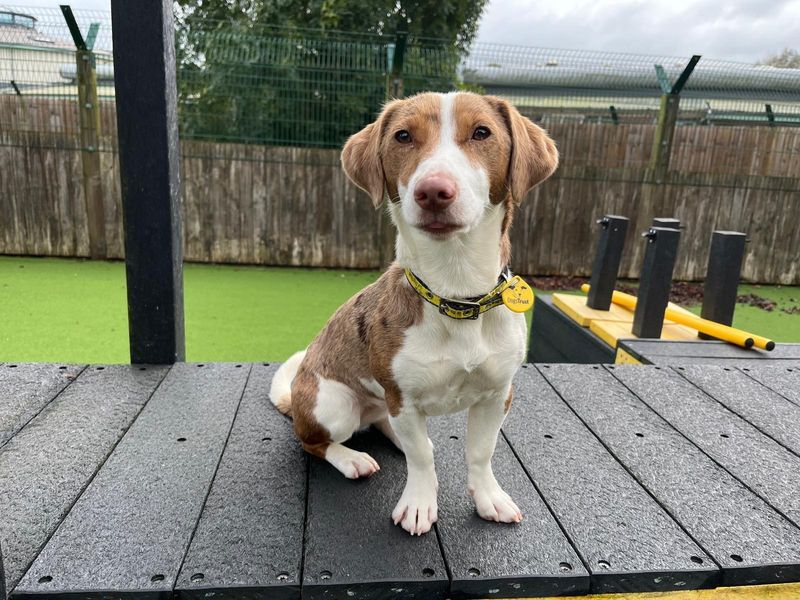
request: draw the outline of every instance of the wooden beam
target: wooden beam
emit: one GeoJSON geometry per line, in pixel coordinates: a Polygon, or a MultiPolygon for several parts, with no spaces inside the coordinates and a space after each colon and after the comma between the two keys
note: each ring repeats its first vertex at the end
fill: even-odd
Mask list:
{"type": "Polygon", "coordinates": [[[655,65],[655,70],[662,92],[658,118],[649,167],[652,171],[657,183],[662,183],[667,175],[680,101],[680,94],[702,56],[694,54],[674,84],[670,87],[666,72],[661,65],[655,65]]]}
{"type": "Polygon", "coordinates": [[[105,227],[105,217],[99,149],[100,127],[100,114],[97,93],[97,85],[94,53],[89,50],[77,50],[76,53],[81,149],[82,176],[89,237],[90,255],[91,259],[103,259],[107,257],[105,227]]]}
{"type": "Polygon", "coordinates": [[[167,364],[184,360],[184,332],[181,198],[173,13],[171,0],[111,0],[112,13],[119,153],[125,244],[131,359],[133,363],[167,364]]]}
{"type": "Polygon", "coordinates": [[[92,259],[102,259],[107,257],[105,227],[105,218],[101,178],[100,159],[98,148],[100,133],[100,115],[97,96],[96,63],[92,50],[99,28],[99,23],[91,23],[87,40],[84,39],[70,6],[60,5],[61,9],[76,48],[76,81],[78,89],[78,105],[81,151],[82,179],[90,249],[89,254],[92,259]]]}
{"type": "Polygon", "coordinates": [[[657,124],[653,144],[649,168],[653,170],[657,183],[661,183],[666,176],[669,166],[672,145],[679,106],[680,97],[676,94],[663,94],[661,98],[657,124]]]}

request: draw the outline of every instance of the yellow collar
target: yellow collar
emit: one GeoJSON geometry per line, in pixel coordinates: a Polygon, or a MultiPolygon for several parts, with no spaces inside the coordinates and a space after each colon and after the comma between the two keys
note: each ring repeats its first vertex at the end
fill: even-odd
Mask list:
{"type": "Polygon", "coordinates": [[[406,278],[414,290],[424,299],[438,308],[440,313],[454,319],[461,320],[466,319],[475,320],[484,312],[503,304],[502,292],[520,280],[519,276],[512,276],[510,269],[506,267],[498,278],[499,284],[484,296],[464,299],[453,299],[442,297],[436,294],[408,268],[405,269],[406,278]]]}

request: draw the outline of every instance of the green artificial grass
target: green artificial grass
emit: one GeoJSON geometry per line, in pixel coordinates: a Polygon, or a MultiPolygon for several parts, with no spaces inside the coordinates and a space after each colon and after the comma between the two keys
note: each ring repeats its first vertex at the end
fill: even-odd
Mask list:
{"type": "MultiPolygon", "coordinates": [[[[737,304],[734,315],[733,326],[753,333],[767,337],[777,342],[800,342],[800,312],[788,313],[781,309],[800,310],[800,286],[771,286],[742,284],[737,292],[741,295],[752,294],[763,297],[776,302],[775,310],[767,311],[757,307],[744,304],[737,304]]],[[[701,305],[687,307],[692,312],[699,315],[701,310],[701,305]]]]}
{"type": "MultiPolygon", "coordinates": [[[[282,361],[309,343],[337,308],[356,292],[377,278],[378,272],[186,264],[185,271],[186,354],[189,361],[282,361]]],[[[98,363],[123,363],[129,360],[124,263],[63,259],[0,257],[0,305],[4,314],[0,324],[0,361],[98,363]]],[[[779,309],[800,306],[800,287],[742,285],[739,293],[751,293],[774,300],[779,304],[771,313],[752,306],[738,305],[734,325],[782,342],[800,342],[800,314],[786,314],[779,309]]],[[[699,313],[700,306],[691,309],[699,313]]]]}
{"type": "MultiPolygon", "coordinates": [[[[356,292],[377,278],[376,272],[186,264],[184,268],[186,355],[188,361],[272,361],[283,360],[309,343],[337,308],[356,292]]],[[[0,325],[0,361],[32,361],[90,363],[123,363],[129,361],[125,272],[124,263],[57,259],[0,257],[0,305],[5,313],[0,325]]]]}

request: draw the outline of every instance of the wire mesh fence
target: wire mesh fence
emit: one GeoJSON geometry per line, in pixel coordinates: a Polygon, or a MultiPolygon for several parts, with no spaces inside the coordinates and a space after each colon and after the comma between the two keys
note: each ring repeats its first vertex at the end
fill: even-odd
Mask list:
{"type": "MultiPolygon", "coordinates": [[[[472,89],[510,98],[524,114],[546,124],[569,122],[633,124],[654,124],[664,84],[676,81],[689,58],[562,50],[479,43],[464,50],[429,39],[409,39],[401,56],[398,36],[282,28],[254,23],[204,22],[201,28],[188,16],[177,13],[176,22],[180,130],[182,139],[286,146],[339,147],[346,137],[370,121],[393,91],[393,77],[400,76],[406,96],[422,90],[472,89]],[[667,79],[659,82],[656,64],[667,79]]],[[[680,124],[743,124],[781,126],[800,125],[800,71],[702,58],[681,94],[680,124]]],[[[0,93],[20,99],[76,100],[78,88],[75,47],[61,11],[55,8],[0,8],[0,93]]],[[[93,22],[100,25],[94,45],[98,96],[107,122],[113,126],[113,64],[110,14],[100,11],[74,11],[79,28],[85,33],[93,22]]],[[[77,140],[78,120],[63,118],[27,119],[7,110],[0,114],[0,127],[6,131],[28,130],[35,120],[58,144],[69,143],[69,135],[77,140]]],[[[102,149],[113,149],[114,126],[104,129],[102,149]]]]}
{"type": "MultiPolygon", "coordinates": [[[[644,228],[653,216],[678,214],[691,225],[692,250],[684,254],[676,274],[687,279],[702,275],[703,240],[712,228],[748,230],[754,242],[745,275],[755,281],[800,282],[796,253],[800,231],[795,227],[800,181],[800,69],[782,69],[702,58],[683,89],[665,182],[653,177],[652,158],[659,139],[656,125],[662,93],[677,81],[690,57],[649,56],[481,44],[468,46],[387,34],[357,34],[270,26],[251,22],[196,22],[176,12],[177,83],[186,259],[200,261],[361,268],[377,268],[393,248],[386,226],[338,167],[338,149],[347,137],[374,119],[382,104],[394,94],[465,89],[505,96],[525,114],[545,126],[558,144],[562,163],[554,179],[537,188],[514,219],[515,270],[526,273],[577,274],[590,268],[591,225],[604,211],[630,215],[644,228]]],[[[0,9],[0,253],[85,256],[89,251],[86,165],[94,161],[103,196],[107,258],[120,258],[123,253],[110,15],[104,12],[74,11],[79,30],[87,37],[93,23],[98,23],[92,56],[97,92],[97,136],[86,136],[88,107],[77,99],[85,69],[60,9],[0,9]]]]}

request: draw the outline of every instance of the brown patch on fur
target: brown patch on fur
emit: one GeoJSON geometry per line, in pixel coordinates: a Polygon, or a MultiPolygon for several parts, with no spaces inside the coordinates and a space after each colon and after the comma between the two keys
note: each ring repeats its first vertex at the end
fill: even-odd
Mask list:
{"type": "Polygon", "coordinates": [[[315,420],[314,413],[318,394],[317,376],[343,383],[350,388],[363,408],[362,415],[376,402],[375,396],[361,383],[361,379],[374,379],[385,389],[385,400],[389,414],[396,416],[402,406],[402,396],[394,380],[392,361],[403,343],[406,329],[422,319],[422,300],[406,281],[404,271],[395,263],[376,282],[348,301],[334,314],[318,336],[310,345],[293,382],[291,396],[296,433],[310,453],[324,452],[331,440],[328,431],[315,420]]]}
{"type": "Polygon", "coordinates": [[[501,226],[500,253],[501,264],[506,265],[510,265],[512,250],[510,236],[510,229],[513,221],[513,217],[515,209],[515,205],[509,195],[504,202],[505,212],[501,226]]]}
{"type": "Polygon", "coordinates": [[[395,202],[398,198],[397,183],[407,183],[419,163],[432,152],[438,141],[440,126],[440,101],[437,94],[423,93],[404,100],[396,100],[388,103],[376,121],[349,138],[343,149],[341,159],[344,170],[354,183],[369,193],[376,207],[382,202],[385,192],[395,202]],[[413,140],[409,143],[399,143],[394,136],[400,130],[408,130],[413,140]]]}
{"type": "Polygon", "coordinates": [[[301,441],[305,450],[314,455],[324,459],[326,450],[331,441],[329,432],[321,425],[317,421],[314,415],[314,411],[318,390],[318,384],[315,374],[304,367],[305,359],[301,365],[292,383],[291,392],[292,414],[294,427],[296,434],[301,441]]]}
{"type": "Polygon", "coordinates": [[[485,96],[484,99],[493,106],[502,117],[511,136],[512,149],[507,179],[512,198],[517,203],[521,202],[528,191],[552,175],[558,165],[558,152],[554,142],[544,130],[519,113],[515,107],[505,100],[497,97],[485,96]]]}
{"type": "Polygon", "coordinates": [[[392,361],[401,348],[407,329],[421,321],[423,312],[423,300],[406,281],[404,270],[394,263],[381,279],[386,278],[386,285],[379,291],[379,299],[371,324],[381,323],[380,327],[370,327],[370,343],[369,364],[373,376],[384,389],[388,411],[391,416],[397,416],[402,406],[402,395],[395,381],[392,369],[392,361]]]}
{"type": "Polygon", "coordinates": [[[512,149],[512,134],[503,116],[489,100],[476,94],[463,93],[456,96],[453,105],[457,144],[473,165],[482,167],[488,176],[490,187],[490,201],[494,204],[499,204],[505,201],[509,193],[508,179],[509,165],[512,149]],[[485,140],[474,140],[472,137],[476,129],[481,126],[487,128],[491,133],[485,140]]]}
{"type": "Polygon", "coordinates": [[[509,393],[507,399],[505,400],[504,407],[504,412],[506,415],[509,411],[512,404],[513,396],[513,388],[511,388],[510,390],[509,388],[509,393]]]}

